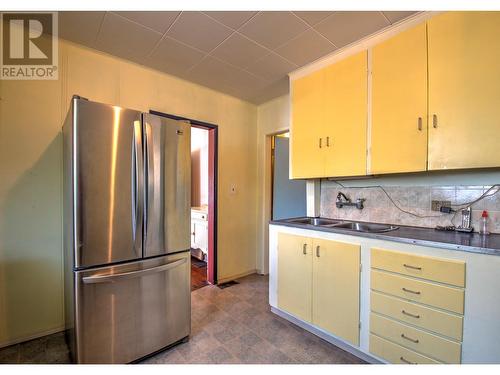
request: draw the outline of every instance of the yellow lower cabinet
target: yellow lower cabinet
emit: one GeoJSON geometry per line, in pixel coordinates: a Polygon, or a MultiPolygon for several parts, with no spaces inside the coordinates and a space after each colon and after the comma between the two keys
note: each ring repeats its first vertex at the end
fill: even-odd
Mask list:
{"type": "Polygon", "coordinates": [[[459,314],[464,314],[464,290],[459,288],[455,288],[402,276],[373,269],[371,271],[371,286],[372,290],[382,292],[394,296],[443,309],[459,314]]]}
{"type": "Polygon", "coordinates": [[[310,238],[283,233],[279,233],[278,238],[278,307],[283,310],[305,321],[311,322],[312,286],[312,241],[310,238]]]}
{"type": "Polygon", "coordinates": [[[372,311],[424,329],[435,332],[441,335],[460,341],[462,340],[463,333],[463,316],[458,315],[439,310],[416,303],[410,302],[399,298],[393,297],[380,293],[372,291],[370,298],[370,305],[372,311]]]}
{"type": "Polygon", "coordinates": [[[313,253],[312,322],[321,328],[357,346],[359,345],[359,299],[360,265],[360,245],[356,244],[320,239],[313,239],[313,253]]]}
{"type": "Polygon", "coordinates": [[[370,331],[375,334],[383,337],[395,343],[424,355],[445,363],[460,363],[461,353],[461,344],[421,330],[374,313],[370,314],[370,331]]]}
{"type": "Polygon", "coordinates": [[[440,362],[420,354],[373,334],[370,334],[370,352],[379,357],[384,359],[393,364],[440,364],[440,362]]]}
{"type": "Polygon", "coordinates": [[[371,267],[397,273],[461,287],[465,287],[465,262],[457,260],[420,255],[378,248],[371,248],[371,267]]]}

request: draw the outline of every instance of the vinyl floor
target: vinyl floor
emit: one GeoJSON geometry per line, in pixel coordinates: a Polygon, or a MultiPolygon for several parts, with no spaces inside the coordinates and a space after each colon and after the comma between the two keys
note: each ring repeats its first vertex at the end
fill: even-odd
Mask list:
{"type": "MultiPolygon", "coordinates": [[[[240,283],[224,289],[209,285],[192,292],[192,328],[190,340],[142,361],[146,364],[363,364],[362,360],[273,314],[268,304],[268,276],[251,275],[238,280],[240,283]]],[[[0,349],[0,363],[69,363],[68,350],[62,332],[48,336],[0,349]]]]}

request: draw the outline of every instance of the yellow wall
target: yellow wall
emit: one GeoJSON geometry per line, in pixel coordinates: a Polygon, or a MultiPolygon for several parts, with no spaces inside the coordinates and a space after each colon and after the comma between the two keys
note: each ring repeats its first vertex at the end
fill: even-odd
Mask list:
{"type": "Polygon", "coordinates": [[[257,135],[258,189],[257,235],[257,268],[259,273],[268,274],[268,223],[270,219],[271,207],[271,180],[270,139],[269,135],[284,131],[289,129],[289,96],[285,95],[265,103],[258,107],[257,125],[257,135]]]}
{"type": "Polygon", "coordinates": [[[59,81],[2,81],[0,88],[0,346],[60,329],[63,325],[62,242],[62,201],[61,186],[62,146],[60,129],[72,95],[77,94],[93,100],[146,111],[152,109],[212,123],[219,125],[219,178],[218,279],[225,280],[256,270],[257,157],[257,108],[249,103],[147,68],[60,40],[59,81]],[[236,194],[229,194],[231,183],[237,186],[236,194]]]}

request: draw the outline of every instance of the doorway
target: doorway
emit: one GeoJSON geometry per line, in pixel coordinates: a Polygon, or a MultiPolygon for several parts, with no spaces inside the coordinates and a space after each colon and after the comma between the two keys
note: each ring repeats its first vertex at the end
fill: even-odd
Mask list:
{"type": "Polygon", "coordinates": [[[150,110],[150,113],[178,120],[190,121],[191,127],[191,177],[192,181],[191,194],[191,291],[195,290],[210,284],[217,284],[217,185],[218,163],[218,125],[211,124],[196,120],[150,110]]]}
{"type": "Polygon", "coordinates": [[[306,216],[306,180],[291,180],[289,177],[289,132],[287,131],[282,133],[276,134],[271,137],[271,218],[275,220],[306,216]]]}

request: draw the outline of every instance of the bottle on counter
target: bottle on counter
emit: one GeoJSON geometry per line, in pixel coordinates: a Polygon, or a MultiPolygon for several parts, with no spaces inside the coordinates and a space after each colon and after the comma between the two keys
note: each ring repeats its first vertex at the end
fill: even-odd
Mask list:
{"type": "Polygon", "coordinates": [[[485,235],[491,234],[490,233],[488,230],[489,218],[488,213],[485,209],[482,213],[482,215],[480,221],[480,228],[479,233],[485,235]]]}

